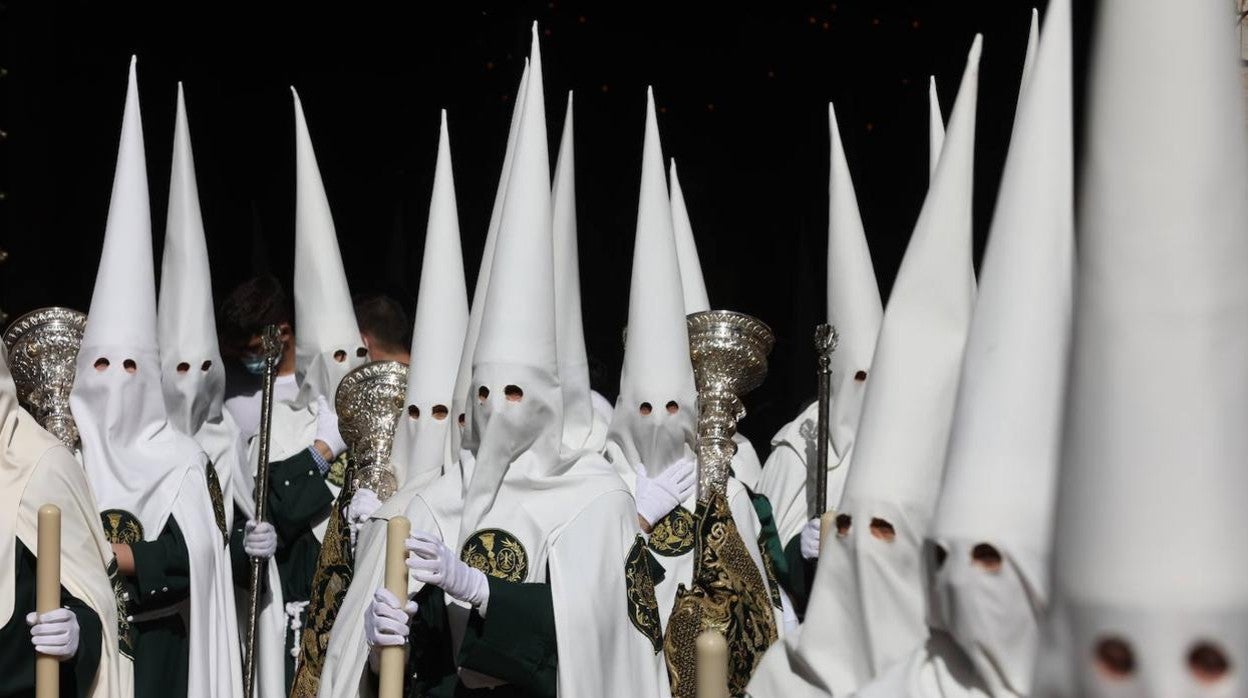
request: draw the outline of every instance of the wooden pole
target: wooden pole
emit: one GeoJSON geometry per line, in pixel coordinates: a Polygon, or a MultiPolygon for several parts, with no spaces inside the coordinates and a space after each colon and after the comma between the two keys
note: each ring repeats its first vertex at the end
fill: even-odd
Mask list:
{"type": "Polygon", "coordinates": [[[696,674],[696,698],[729,698],[728,681],[728,652],[726,640],[721,633],[709,629],[702,632],[696,640],[697,669],[696,674]]]}
{"type": "MultiPolygon", "coordinates": [[[[402,602],[406,601],[408,589],[408,570],[405,563],[406,557],[406,548],[405,543],[411,529],[410,522],[406,517],[396,516],[389,520],[387,532],[384,580],[385,588],[402,602]]],[[[380,648],[379,673],[379,698],[402,698],[405,668],[405,649],[402,645],[380,648]]]]}
{"type": "MultiPolygon", "coordinates": [[[[61,510],[53,504],[46,504],[38,510],[38,534],[37,549],[36,612],[41,614],[53,611],[60,607],[61,510]]],[[[39,654],[36,659],[36,673],[35,678],[36,698],[59,698],[59,660],[55,657],[39,654]]]]}
{"type": "Polygon", "coordinates": [[[830,541],[832,536],[836,535],[836,520],[837,514],[835,510],[831,510],[822,514],[820,518],[820,542],[819,549],[821,550],[826,541],[830,541]]]}

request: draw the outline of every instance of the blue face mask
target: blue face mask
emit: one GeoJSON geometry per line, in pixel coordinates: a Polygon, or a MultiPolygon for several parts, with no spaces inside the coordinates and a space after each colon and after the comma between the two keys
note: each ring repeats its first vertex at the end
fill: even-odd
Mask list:
{"type": "Polygon", "coordinates": [[[265,356],[246,355],[240,360],[244,367],[249,373],[256,375],[263,375],[266,364],[265,356]]]}

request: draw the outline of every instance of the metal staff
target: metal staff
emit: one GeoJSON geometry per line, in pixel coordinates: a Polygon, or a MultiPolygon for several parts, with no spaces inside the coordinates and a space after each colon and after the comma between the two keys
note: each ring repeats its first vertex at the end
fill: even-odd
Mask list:
{"type": "MultiPolygon", "coordinates": [[[[267,515],[269,460],[272,418],[273,387],[282,352],[282,345],[277,325],[267,325],[261,335],[265,367],[262,382],[261,411],[259,434],[257,474],[254,490],[255,498],[255,517],[258,522],[265,522],[267,515]]],[[[244,694],[246,698],[253,698],[255,691],[260,597],[262,593],[267,567],[266,560],[252,557],[251,566],[244,675],[244,694]]]]}
{"type": "Polygon", "coordinates": [[[809,465],[809,479],[814,479],[815,495],[813,502],[814,511],[810,512],[810,518],[821,517],[827,510],[827,474],[829,443],[831,386],[832,375],[831,357],[837,346],[839,337],[835,327],[829,324],[819,324],[816,329],[814,337],[818,367],[818,412],[816,436],[817,445],[815,462],[809,465]]]}

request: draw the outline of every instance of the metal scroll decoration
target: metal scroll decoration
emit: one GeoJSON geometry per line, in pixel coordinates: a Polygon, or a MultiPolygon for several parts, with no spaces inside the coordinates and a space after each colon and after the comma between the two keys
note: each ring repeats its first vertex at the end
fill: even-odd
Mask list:
{"type": "Polygon", "coordinates": [[[397,490],[397,481],[389,463],[395,429],[404,405],[407,380],[407,367],[395,361],[375,361],[356,368],[341,380],[335,396],[335,409],[339,419],[339,430],[349,449],[350,459],[343,487],[333,505],[314,574],[300,642],[298,665],[290,694],[291,698],[314,698],[318,693],[329,640],[339,608],[353,577],[354,554],[349,539],[349,527],[343,513],[358,487],[372,488],[383,501],[397,490]]]}
{"type": "Polygon", "coordinates": [[[79,446],[79,433],[70,410],[70,394],[75,379],[77,358],[86,322],[86,314],[67,308],[51,307],[33,311],[16,319],[4,333],[3,338],[20,404],[46,429],[72,450],[79,446]]]}
{"type": "Polygon", "coordinates": [[[830,413],[832,373],[831,363],[832,355],[839,343],[839,336],[835,327],[829,324],[819,324],[816,329],[814,337],[817,361],[818,389],[818,409],[816,437],[816,457],[810,467],[809,480],[815,483],[814,511],[808,512],[811,518],[822,516],[827,510],[827,470],[829,450],[830,413]]]}
{"type": "Polygon", "coordinates": [[[753,560],[732,517],[726,494],[730,464],[737,447],[732,441],[737,421],[746,414],[739,396],[761,384],[766,374],[766,358],[774,343],[774,336],[764,323],[745,315],[727,311],[706,311],[688,316],[691,353],[699,395],[698,445],[699,485],[695,541],[695,566],[691,586],[680,585],[664,638],[664,650],[672,692],[678,698],[693,698],[696,694],[696,639],[703,630],[714,629],[725,636],[729,650],[729,688],[733,695],[743,694],[753,672],[768,647],[779,638],[768,585],[753,560]]]}
{"type": "Polygon", "coordinates": [[[339,419],[340,433],[349,446],[355,466],[355,476],[351,484],[353,489],[363,487],[374,491],[382,501],[387,500],[399,487],[391,462],[391,455],[396,427],[404,405],[407,383],[407,366],[395,361],[374,361],[355,369],[343,378],[336,393],[335,406],[339,419]]]}

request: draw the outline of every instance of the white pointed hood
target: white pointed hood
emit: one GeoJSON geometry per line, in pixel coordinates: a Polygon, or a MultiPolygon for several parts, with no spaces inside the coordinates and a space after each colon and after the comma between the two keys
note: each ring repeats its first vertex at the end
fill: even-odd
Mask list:
{"type": "Polygon", "coordinates": [[[468,305],[446,112],[442,110],[439,143],[428,219],[412,337],[405,414],[400,418],[395,440],[395,467],[403,480],[434,472],[453,461],[449,451],[450,432],[454,421],[449,408],[458,363],[468,322],[468,305]]]}
{"type": "MultiPolygon", "coordinates": [[[[878,285],[833,105],[829,104],[830,157],[827,280],[827,321],[838,329],[838,346],[831,358],[833,388],[829,431],[832,449],[829,459],[829,468],[846,465],[854,443],[883,315],[883,308],[878,285]]],[[[830,493],[829,504],[836,505],[835,493],[830,493]]]]}
{"type": "MultiPolygon", "coordinates": [[[[1025,50],[1024,60],[1020,82],[1020,102],[1036,58],[1039,45],[1039,14],[1037,8],[1032,8],[1027,44],[1025,50]]],[[[1046,9],[1046,17],[1048,16],[1046,9]]]]}
{"type": "Polygon", "coordinates": [[[458,456],[460,449],[474,447],[476,439],[472,436],[471,415],[466,408],[470,401],[469,389],[472,373],[472,363],[479,334],[496,246],[497,236],[524,100],[529,72],[529,63],[526,59],[516,96],[507,139],[503,163],[471,302],[469,319],[452,396],[451,414],[458,428],[451,430],[452,454],[458,456]]]}
{"type": "Polygon", "coordinates": [[[652,91],[648,90],[639,202],[631,281],[628,322],[619,395],[608,438],[619,447],[631,467],[642,463],[652,477],[690,451],[696,431],[697,395],[690,356],[679,260],[672,225],[672,214],[664,179],[664,169],[652,91]]]}
{"type": "Polygon", "coordinates": [[[1242,695],[1248,657],[1248,548],[1243,537],[1248,521],[1242,494],[1248,490],[1248,362],[1248,147],[1232,11],[1222,3],[1178,3],[1155,0],[1107,0],[1099,5],[1091,62],[1091,91],[1081,183],[1075,324],[1053,554],[1055,610],[1052,654],[1070,682],[1064,687],[1045,686],[1037,695],[1118,696],[1242,695]],[[1134,661],[1109,665],[1125,675],[1116,677],[1095,665],[1099,650],[1109,640],[1134,661]],[[1210,673],[1202,683],[1189,664],[1215,670],[1219,653],[1230,668],[1224,676],[1210,673]]]}
{"type": "Polygon", "coordinates": [[[170,423],[184,433],[194,435],[205,422],[220,417],[224,395],[225,375],[215,328],[211,279],[207,249],[200,207],[183,90],[179,82],[170,184],[170,192],[158,303],[158,334],[161,352],[161,377],[170,423]]]}
{"type": "Polygon", "coordinates": [[[995,695],[1026,695],[1030,689],[1041,616],[1047,606],[1049,530],[1054,502],[1072,309],[1073,223],[1073,164],[1070,14],[1068,0],[1050,2],[1043,37],[1033,75],[1023,87],[980,275],[980,286],[965,353],[943,485],[929,538],[945,552],[935,570],[931,625],[946,629],[958,642],[995,695]],[[989,571],[972,559],[977,545],[993,546],[1004,561],[999,571],[989,571]]]}
{"type": "Polygon", "coordinates": [[[606,426],[598,421],[592,406],[588,361],[584,335],[579,276],[579,252],[577,235],[574,140],[572,92],[568,93],[568,102],[554,178],[552,197],[552,218],[555,274],[554,281],[558,342],[558,367],[563,399],[563,444],[570,449],[601,450],[606,426]]]}
{"type": "Polygon", "coordinates": [[[902,262],[884,316],[848,479],[838,510],[838,535],[822,547],[820,569],[828,572],[817,577],[807,615],[822,621],[805,625],[800,641],[802,653],[836,695],[851,691],[920,644],[926,635],[924,579],[921,568],[921,543],[927,532],[939,489],[960,367],[973,304],[971,199],[976,96],[981,37],[973,42],[936,172],[902,262]]]}
{"type": "Polygon", "coordinates": [[[148,188],[135,62],[132,57],[114,181],[98,271],[76,369],[70,405],[81,435],[84,467],[102,510],[121,509],[137,517],[148,540],[156,538],[166,523],[188,465],[202,461],[204,455],[194,441],[169,426],[162,390],[160,360],[157,339],[156,295],[148,188]]]}
{"type": "Polygon", "coordinates": [[[695,238],[677,172],[675,158],[670,163],[670,198],[671,214],[682,285],[685,313],[690,314],[710,310],[710,305],[695,238]]]}
{"type": "Polygon", "coordinates": [[[292,86],[296,137],[296,197],[294,291],[296,350],[296,372],[301,385],[297,405],[305,406],[324,396],[332,409],[336,388],[344,375],[368,360],[355,318],[352,301],[341,257],[335,227],[299,96],[292,86]]]}
{"type": "Polygon", "coordinates": [[[935,175],[944,141],[945,134],[944,121],[941,111],[935,77],[930,75],[929,80],[929,182],[935,175]]]}
{"type": "Polygon", "coordinates": [[[504,477],[535,480],[557,474],[562,432],[562,397],[558,373],[554,286],[554,267],[549,162],[540,51],[536,23],[533,25],[529,76],[500,220],[493,264],[474,356],[471,387],[476,466],[465,494],[461,538],[473,532],[489,511],[504,477]]]}

